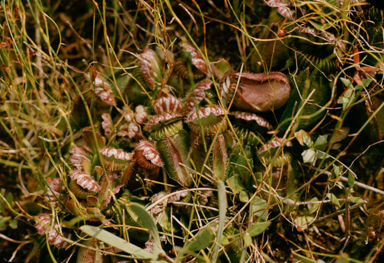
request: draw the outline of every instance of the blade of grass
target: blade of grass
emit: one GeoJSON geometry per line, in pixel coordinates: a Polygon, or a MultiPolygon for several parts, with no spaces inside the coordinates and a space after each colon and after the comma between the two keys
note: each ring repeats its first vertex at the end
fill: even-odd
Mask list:
{"type": "Polygon", "coordinates": [[[86,225],[83,226],[79,228],[83,231],[83,232],[104,242],[125,252],[133,255],[143,260],[147,259],[153,259],[154,255],[144,250],[137,246],[132,244],[121,238],[107,231],[97,227],[86,225]]]}
{"type": "Polygon", "coordinates": [[[219,223],[217,232],[216,237],[216,243],[214,249],[214,253],[212,257],[212,263],[216,263],[218,259],[219,248],[220,246],[223,235],[224,227],[226,216],[227,204],[227,200],[224,182],[220,180],[217,185],[218,191],[218,195],[219,201],[218,199],[219,205],[219,223]]]}

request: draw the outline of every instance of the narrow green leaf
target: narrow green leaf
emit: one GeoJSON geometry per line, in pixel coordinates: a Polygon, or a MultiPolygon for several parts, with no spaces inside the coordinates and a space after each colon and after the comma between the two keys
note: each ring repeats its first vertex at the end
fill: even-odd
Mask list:
{"type": "Polygon", "coordinates": [[[333,165],[333,171],[336,178],[342,171],[342,167],[338,166],[334,164],[333,165]]]}
{"type": "Polygon", "coordinates": [[[311,259],[297,253],[292,251],[293,254],[295,258],[299,259],[300,260],[304,263],[316,263],[319,261],[315,261],[311,259]]]}
{"type": "Polygon", "coordinates": [[[365,201],[361,198],[359,197],[358,197],[349,197],[349,201],[351,201],[353,203],[361,203],[365,201]]]}
{"type": "Polygon", "coordinates": [[[245,247],[247,247],[251,245],[252,243],[252,238],[249,233],[246,233],[243,238],[245,247]]]}
{"type": "MultiPolygon", "coordinates": [[[[172,226],[170,218],[170,208],[168,207],[166,208],[165,208],[163,212],[162,212],[160,217],[158,221],[159,224],[163,229],[164,230],[171,232],[172,231],[172,227],[176,227],[174,226],[172,226]]],[[[175,229],[174,230],[175,232],[175,229]]]]}
{"type": "Polygon", "coordinates": [[[150,214],[146,211],[144,207],[136,203],[130,203],[129,205],[133,212],[137,214],[138,218],[138,223],[143,227],[148,229],[158,247],[161,248],[161,244],[160,237],[158,231],[158,230],[154,221],[150,214]]]}
{"type": "MultiPolygon", "coordinates": [[[[311,214],[317,211],[319,207],[320,203],[309,203],[308,206],[309,214],[311,214]]],[[[311,199],[310,198],[309,202],[314,202],[318,201],[317,197],[315,197],[311,199]]]]}
{"type": "Polygon", "coordinates": [[[80,228],[83,232],[104,242],[125,252],[133,255],[142,259],[153,259],[154,255],[144,250],[137,246],[132,244],[121,238],[109,232],[94,226],[85,225],[80,227],[80,228]]]}
{"type": "Polygon", "coordinates": [[[7,202],[12,206],[13,206],[13,197],[12,193],[8,193],[6,197],[7,202]]]}
{"type": "Polygon", "coordinates": [[[250,256],[247,254],[247,250],[245,248],[242,252],[241,258],[240,259],[240,263],[245,263],[246,258],[250,256]]]}
{"type": "MultiPolygon", "coordinates": [[[[1,214],[4,210],[5,212],[5,209],[1,201],[0,202],[0,212],[1,214]]],[[[5,192],[5,189],[1,189],[0,192],[0,196],[4,196],[5,192]]]]}
{"type": "Polygon", "coordinates": [[[256,236],[262,233],[270,226],[271,222],[267,221],[265,222],[258,222],[251,226],[248,231],[249,235],[252,237],[256,236]]]}
{"type": "Polygon", "coordinates": [[[216,236],[217,237],[216,244],[214,249],[214,253],[212,258],[212,262],[214,263],[217,261],[218,257],[219,249],[219,245],[223,236],[223,233],[226,215],[227,205],[227,200],[225,188],[225,183],[224,185],[223,181],[219,180],[217,187],[218,187],[218,195],[219,201],[218,199],[219,205],[219,221],[218,230],[216,236]]]}
{"type": "Polygon", "coordinates": [[[368,79],[364,79],[362,80],[363,84],[364,87],[368,87],[371,83],[373,80],[372,78],[366,78],[368,79]]]}
{"type": "Polygon", "coordinates": [[[344,78],[340,78],[340,79],[346,87],[351,88],[353,88],[353,86],[349,80],[344,78]]]}
{"type": "Polygon", "coordinates": [[[338,101],[339,104],[343,104],[343,109],[345,110],[347,108],[354,102],[355,98],[355,90],[352,88],[348,88],[350,89],[347,89],[343,96],[340,97],[338,101]]]}
{"type": "Polygon", "coordinates": [[[364,87],[360,85],[358,85],[355,87],[355,91],[360,91],[364,89],[364,87]]]}
{"type": "Polygon", "coordinates": [[[0,212],[1,214],[4,210],[5,211],[4,207],[0,201],[0,212]]]}
{"type": "Polygon", "coordinates": [[[321,31],[329,29],[331,26],[331,24],[327,23],[324,24],[316,22],[312,20],[308,20],[309,22],[310,23],[317,29],[321,31]]]}
{"type": "Polygon", "coordinates": [[[330,193],[328,193],[327,196],[333,204],[334,204],[339,207],[340,207],[340,204],[337,198],[334,194],[330,193]]]}
{"type": "Polygon", "coordinates": [[[352,174],[350,170],[348,173],[348,182],[349,188],[353,188],[355,180],[355,178],[353,174],[352,174]]]}

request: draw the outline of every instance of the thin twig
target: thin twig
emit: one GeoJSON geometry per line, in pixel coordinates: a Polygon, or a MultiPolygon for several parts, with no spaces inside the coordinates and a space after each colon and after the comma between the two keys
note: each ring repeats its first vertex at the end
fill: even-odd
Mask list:
{"type": "MultiPolygon", "coordinates": [[[[345,213],[346,209],[341,209],[343,210],[340,210],[328,215],[314,221],[313,224],[320,223],[329,219],[335,216],[345,213]]],[[[349,207],[349,211],[353,210],[362,206],[366,204],[366,202],[361,202],[349,207]]]]}

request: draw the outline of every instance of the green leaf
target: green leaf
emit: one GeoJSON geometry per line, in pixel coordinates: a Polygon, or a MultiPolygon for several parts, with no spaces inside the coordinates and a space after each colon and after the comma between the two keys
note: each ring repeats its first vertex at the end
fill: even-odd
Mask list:
{"type": "Polygon", "coordinates": [[[322,135],[318,137],[315,142],[314,145],[315,148],[322,150],[324,149],[328,141],[328,135],[322,135]]]}
{"type": "Polygon", "coordinates": [[[331,26],[332,25],[328,23],[322,24],[324,23],[319,23],[312,20],[308,20],[316,29],[321,31],[329,29],[331,26]]]}
{"type": "Polygon", "coordinates": [[[225,73],[233,68],[231,66],[225,59],[221,58],[219,61],[215,62],[211,62],[210,64],[213,70],[214,74],[218,79],[222,79],[223,78],[225,73]]]}
{"type": "Polygon", "coordinates": [[[353,188],[355,180],[355,178],[351,171],[349,171],[348,174],[348,182],[349,188],[353,188]]]}
{"type": "Polygon", "coordinates": [[[227,203],[227,198],[225,188],[225,184],[220,179],[217,185],[218,190],[219,214],[219,223],[217,232],[216,237],[217,237],[216,244],[214,249],[214,253],[212,258],[212,262],[214,263],[217,261],[219,250],[219,245],[223,236],[223,231],[226,217],[227,203]]]}
{"type": "Polygon", "coordinates": [[[84,130],[83,131],[83,137],[87,144],[92,150],[92,151],[95,156],[97,151],[105,146],[105,141],[101,135],[99,134],[101,133],[96,132],[95,135],[94,135],[92,130],[86,129],[84,130]]]}
{"type": "Polygon", "coordinates": [[[250,233],[246,233],[243,237],[245,247],[247,247],[251,245],[252,243],[252,239],[250,235],[248,234],[250,233]]]}
{"type": "Polygon", "coordinates": [[[245,191],[240,191],[239,198],[241,202],[245,203],[249,201],[249,196],[247,192],[245,191]]]}
{"type": "Polygon", "coordinates": [[[257,195],[251,202],[251,206],[250,210],[252,211],[253,216],[257,216],[264,220],[265,222],[266,218],[266,209],[263,208],[265,208],[269,205],[268,204],[265,200],[260,198],[257,195]],[[262,211],[257,211],[260,210],[262,211]]]}
{"type": "Polygon", "coordinates": [[[339,207],[340,207],[340,204],[337,198],[334,194],[330,193],[328,193],[327,196],[333,204],[334,204],[339,207]]]}
{"type": "Polygon", "coordinates": [[[227,237],[225,236],[223,236],[220,244],[223,246],[229,245],[230,243],[227,237]]]}
{"type": "Polygon", "coordinates": [[[263,177],[263,173],[259,172],[256,172],[255,174],[256,180],[262,180],[263,177]]]}
{"type": "Polygon", "coordinates": [[[6,217],[0,216],[0,225],[4,224],[10,220],[11,220],[11,217],[9,216],[6,217]]]}
{"type": "Polygon", "coordinates": [[[8,225],[8,221],[10,221],[11,217],[6,217],[0,216],[0,231],[4,231],[7,227],[8,225]]]}
{"type": "Polygon", "coordinates": [[[307,136],[307,134],[303,133],[302,134],[303,143],[308,147],[312,147],[313,146],[313,142],[310,136],[307,136]]]}
{"type": "Polygon", "coordinates": [[[302,155],[303,161],[305,163],[311,163],[315,161],[316,157],[316,151],[313,149],[306,149],[308,150],[304,150],[301,155],[302,155]]]}
{"type": "MultiPolygon", "coordinates": [[[[170,219],[170,208],[168,207],[166,208],[165,208],[158,221],[159,225],[163,228],[163,230],[170,232],[172,231],[172,225],[170,219]]],[[[174,225],[173,227],[175,227],[174,225]]]]}
{"type": "Polygon", "coordinates": [[[208,226],[199,231],[198,233],[191,242],[190,241],[187,245],[188,250],[193,251],[198,251],[207,248],[213,240],[214,238],[214,234],[211,228],[211,227],[208,226]]]}
{"type": "Polygon", "coordinates": [[[265,222],[258,222],[251,226],[248,231],[249,235],[252,237],[256,236],[262,233],[270,226],[271,222],[267,221],[265,222]]]}
{"type": "MultiPolygon", "coordinates": [[[[321,203],[316,203],[310,204],[310,203],[308,204],[309,214],[315,213],[317,211],[320,204],[321,203]]],[[[318,201],[317,197],[315,197],[311,199],[310,198],[309,202],[314,202],[318,201]]]]}
{"type": "Polygon", "coordinates": [[[299,226],[303,228],[306,228],[308,224],[312,222],[314,218],[313,216],[299,216],[301,217],[297,217],[294,221],[295,222],[297,226],[299,226]]]}
{"type": "Polygon", "coordinates": [[[342,253],[335,262],[336,263],[348,263],[350,262],[348,254],[344,253],[342,253]]]}
{"type": "Polygon", "coordinates": [[[199,231],[195,237],[189,242],[185,244],[183,248],[179,251],[176,261],[179,262],[181,258],[183,258],[185,254],[195,255],[194,254],[194,252],[197,251],[202,250],[207,248],[214,239],[215,236],[210,226],[207,226],[199,231]]]}
{"type": "Polygon", "coordinates": [[[13,229],[17,229],[18,225],[18,220],[17,219],[13,219],[9,224],[9,226],[13,229]]]}
{"type": "Polygon", "coordinates": [[[339,8],[339,5],[337,1],[335,0],[326,0],[326,2],[334,6],[335,7],[339,8]]]}
{"type": "Polygon", "coordinates": [[[121,238],[109,232],[97,227],[86,225],[80,227],[80,228],[83,232],[104,242],[125,252],[133,255],[140,258],[141,259],[152,259],[157,258],[154,255],[144,250],[137,246],[132,244],[121,238]]]}
{"type": "Polygon", "coordinates": [[[87,159],[85,159],[84,161],[83,159],[82,166],[84,171],[88,174],[92,174],[92,167],[93,169],[91,161],[87,159]]]}
{"type": "Polygon", "coordinates": [[[4,210],[5,212],[5,209],[3,205],[2,201],[0,201],[0,212],[1,214],[4,210]]]}
{"type": "Polygon", "coordinates": [[[355,98],[355,90],[352,88],[348,88],[344,95],[339,98],[338,101],[339,104],[343,104],[343,108],[344,110],[346,109],[354,102],[355,98]]]}
{"type": "Polygon", "coordinates": [[[349,80],[344,78],[340,78],[340,79],[346,87],[351,88],[353,88],[353,86],[349,80]]]}
{"type": "Polygon", "coordinates": [[[342,167],[340,166],[336,166],[338,165],[333,164],[333,171],[336,178],[342,171],[342,167]]]}
{"type": "Polygon", "coordinates": [[[343,96],[347,102],[348,102],[354,98],[354,90],[352,89],[348,89],[344,94],[343,96]]]}
{"type": "Polygon", "coordinates": [[[355,88],[355,91],[361,91],[365,88],[363,86],[359,85],[358,84],[355,88]]]}
{"type": "Polygon", "coordinates": [[[362,80],[363,84],[364,87],[368,87],[370,85],[373,80],[372,78],[367,78],[369,79],[364,79],[362,80]]]}
{"type": "Polygon", "coordinates": [[[320,73],[314,71],[310,75],[308,67],[306,70],[302,70],[296,78],[295,77],[298,89],[294,89],[285,107],[285,109],[279,123],[281,124],[281,131],[285,132],[292,122],[292,118],[297,114],[299,109],[301,110],[297,120],[295,122],[295,126],[297,126],[297,130],[303,129],[306,130],[310,129],[326,114],[326,108],[321,106],[327,105],[331,97],[332,89],[330,86],[331,82],[320,73]],[[304,102],[313,91],[310,99],[311,103],[303,104],[304,102]],[[309,85],[306,84],[309,80],[309,85]]]}
{"type": "Polygon", "coordinates": [[[299,259],[300,260],[304,263],[316,263],[319,261],[315,261],[302,255],[298,254],[297,253],[292,251],[293,254],[295,258],[299,259]]]}
{"type": "Polygon", "coordinates": [[[329,157],[328,154],[324,153],[325,152],[316,151],[316,158],[321,159],[325,159],[329,157]]]}
{"type": "Polygon", "coordinates": [[[129,206],[132,210],[133,212],[137,214],[138,218],[138,223],[143,227],[148,229],[152,237],[159,248],[161,248],[161,244],[160,237],[158,231],[158,230],[154,221],[150,214],[146,211],[144,207],[136,203],[130,203],[129,206]]]}
{"type": "Polygon", "coordinates": [[[242,183],[242,185],[247,185],[251,184],[251,180],[252,176],[250,174],[250,168],[251,170],[253,169],[249,167],[254,167],[253,159],[252,154],[252,149],[247,145],[243,145],[243,148],[245,152],[245,157],[244,155],[240,149],[240,146],[239,144],[236,148],[238,148],[239,150],[230,155],[232,156],[231,157],[230,162],[234,164],[229,166],[229,167],[233,167],[232,169],[235,175],[239,176],[242,183]]]}
{"type": "Polygon", "coordinates": [[[347,104],[349,100],[347,99],[349,98],[344,98],[346,97],[342,96],[338,99],[338,103],[341,104],[347,104]]]}
{"type": "Polygon", "coordinates": [[[13,198],[12,193],[8,193],[6,197],[6,199],[10,206],[13,207],[13,198]]]}
{"type": "Polygon", "coordinates": [[[358,197],[349,197],[349,201],[351,201],[353,203],[361,203],[365,201],[361,198],[359,197],[358,197]]]}
{"type": "Polygon", "coordinates": [[[231,189],[234,194],[236,194],[243,190],[245,190],[245,188],[243,184],[239,175],[235,175],[227,179],[227,181],[226,181],[228,185],[231,189]]]}

